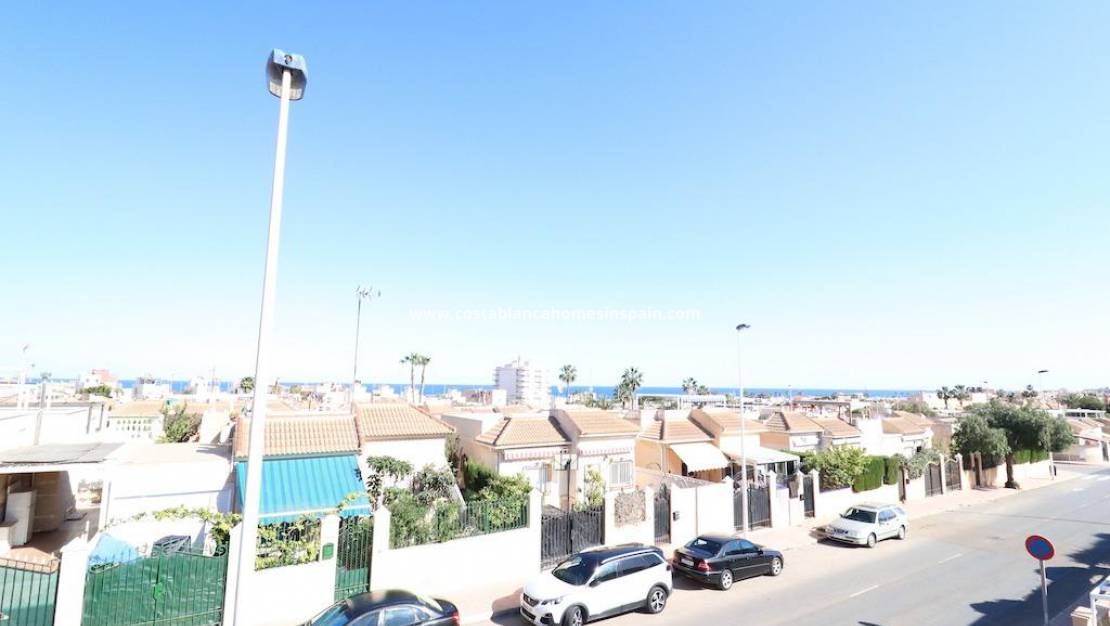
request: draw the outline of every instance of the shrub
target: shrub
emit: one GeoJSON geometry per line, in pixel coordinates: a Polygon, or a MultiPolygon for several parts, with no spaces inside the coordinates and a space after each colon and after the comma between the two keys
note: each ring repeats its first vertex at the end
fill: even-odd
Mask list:
{"type": "MultiPolygon", "coordinates": [[[[867,458],[863,450],[857,448],[841,447],[834,448],[812,455],[811,466],[820,472],[821,490],[836,489],[851,486],[854,482],[864,471],[867,464],[867,458]]],[[[880,472],[880,483],[882,478],[880,472]]]]}
{"type": "Polygon", "coordinates": [[[584,499],[576,504],[576,508],[580,509],[601,507],[604,503],[605,486],[603,477],[597,467],[590,467],[587,471],[584,481],[584,499]]]}
{"type": "Polygon", "coordinates": [[[894,485],[898,483],[901,473],[901,468],[908,460],[902,455],[896,454],[889,457],[885,457],[885,470],[883,483],[887,485],[894,485]]]}
{"type": "Polygon", "coordinates": [[[881,487],[883,483],[886,470],[886,458],[881,456],[871,456],[866,458],[863,471],[856,477],[852,484],[853,491],[858,492],[869,491],[881,487]]]}
{"type": "Polygon", "coordinates": [[[497,475],[489,468],[477,462],[468,459],[464,463],[462,469],[462,477],[464,493],[467,499],[474,497],[496,479],[497,475]]]}
{"type": "Polygon", "coordinates": [[[201,421],[201,417],[193,412],[187,412],[187,405],[183,404],[173,409],[168,407],[163,409],[164,422],[163,427],[163,435],[159,441],[163,443],[175,443],[188,442],[198,433],[201,421]]]}
{"type": "Polygon", "coordinates": [[[371,505],[376,507],[380,497],[390,491],[390,486],[386,484],[388,479],[394,483],[408,477],[412,472],[412,465],[405,461],[388,456],[370,456],[366,459],[368,474],[365,480],[371,505]]]}
{"type": "Polygon", "coordinates": [[[1017,464],[1034,463],[1048,459],[1049,454],[1047,451],[1039,450],[1016,450],[1014,453],[1014,463],[1017,464]]]}
{"type": "Polygon", "coordinates": [[[920,478],[924,473],[929,464],[939,464],[942,460],[940,453],[932,449],[924,449],[914,454],[907,462],[908,475],[912,479],[920,478]]]}

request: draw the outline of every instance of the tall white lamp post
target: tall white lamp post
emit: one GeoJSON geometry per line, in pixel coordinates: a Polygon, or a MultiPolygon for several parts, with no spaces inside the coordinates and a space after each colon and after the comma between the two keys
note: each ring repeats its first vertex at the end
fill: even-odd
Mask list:
{"type": "Polygon", "coordinates": [[[739,410],[741,426],[741,501],[742,515],[741,532],[746,538],[749,528],[749,503],[747,459],[746,452],[746,420],[744,416],[744,391],[742,370],[741,347],[741,339],[742,331],[750,328],[750,324],[742,323],[736,326],[737,336],[737,370],[739,390],[739,410]]]}
{"type": "Polygon", "coordinates": [[[257,348],[254,392],[250,421],[246,484],[243,496],[242,527],[236,563],[236,580],[233,624],[247,624],[250,608],[244,605],[249,592],[249,580],[254,571],[262,478],[266,405],[270,372],[268,359],[271,340],[280,233],[289,107],[289,101],[302,99],[307,81],[307,70],[305,58],[275,48],[267,61],[268,90],[280,99],[279,116],[269,218],[269,225],[257,348]]]}
{"type": "Polygon", "coordinates": [[[363,301],[369,301],[377,298],[381,295],[380,291],[372,288],[364,288],[360,286],[356,288],[357,309],[356,318],[356,327],[354,349],[354,361],[351,391],[351,402],[354,403],[355,389],[359,382],[357,371],[358,365],[359,340],[361,316],[361,309],[363,301]]]}

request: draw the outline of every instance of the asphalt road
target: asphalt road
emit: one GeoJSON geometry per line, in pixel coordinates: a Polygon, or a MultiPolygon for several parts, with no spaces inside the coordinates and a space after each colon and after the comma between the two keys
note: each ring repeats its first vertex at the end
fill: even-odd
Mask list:
{"type": "MultiPolygon", "coordinates": [[[[1024,537],[1034,533],[1046,536],[1056,545],[1056,556],[1048,565],[1050,617],[1058,614],[1110,572],[1110,469],[1069,465],[1068,470],[1084,473],[1080,478],[984,504],[922,518],[917,524],[911,519],[907,541],[887,540],[873,550],[823,542],[786,552],[786,571],[778,578],[763,577],[739,582],[728,592],[706,589],[676,577],[676,589],[665,612],[659,616],[635,613],[597,622],[606,626],[828,625],[884,626],[1038,625],[1042,623],[1039,568],[1024,550],[1024,537]]],[[[523,624],[516,615],[495,618],[497,624],[523,624]]]]}

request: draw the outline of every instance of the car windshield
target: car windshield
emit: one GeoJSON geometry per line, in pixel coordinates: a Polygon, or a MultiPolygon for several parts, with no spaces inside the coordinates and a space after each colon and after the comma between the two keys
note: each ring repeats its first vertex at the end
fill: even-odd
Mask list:
{"type": "Polygon", "coordinates": [[[552,571],[552,575],[558,579],[569,584],[580,586],[585,584],[590,578],[596,567],[596,563],[591,561],[586,561],[579,557],[573,557],[557,565],[552,571]]]}
{"type": "Polygon", "coordinates": [[[334,605],[323,612],[305,625],[308,626],[345,626],[349,621],[347,613],[348,605],[347,600],[334,605]]]}
{"type": "Polygon", "coordinates": [[[437,611],[443,612],[443,607],[439,603],[439,602],[432,598],[418,594],[414,596],[421,602],[428,607],[437,611]]]}
{"type": "Polygon", "coordinates": [[[864,510],[855,508],[850,508],[843,513],[842,513],[841,517],[848,520],[867,523],[874,523],[876,520],[876,513],[873,511],[864,510]]]}
{"type": "Polygon", "coordinates": [[[721,543],[713,540],[699,537],[686,544],[686,548],[707,554],[714,555],[718,554],[721,548],[721,543]]]}

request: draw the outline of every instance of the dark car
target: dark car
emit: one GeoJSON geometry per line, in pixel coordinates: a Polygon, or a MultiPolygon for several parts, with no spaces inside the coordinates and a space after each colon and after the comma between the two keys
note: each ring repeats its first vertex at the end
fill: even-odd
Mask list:
{"type": "Polygon", "coordinates": [[[380,590],[352,596],[333,605],[309,622],[309,626],[457,626],[459,622],[459,614],[456,606],[446,600],[427,598],[410,592],[398,590],[380,590]]]}
{"type": "Polygon", "coordinates": [[[702,535],[675,551],[673,563],[676,572],[694,580],[715,585],[724,590],[731,588],[734,580],[763,575],[777,576],[782,573],[784,561],[781,552],[764,548],[745,539],[722,535],[702,535]]]}

